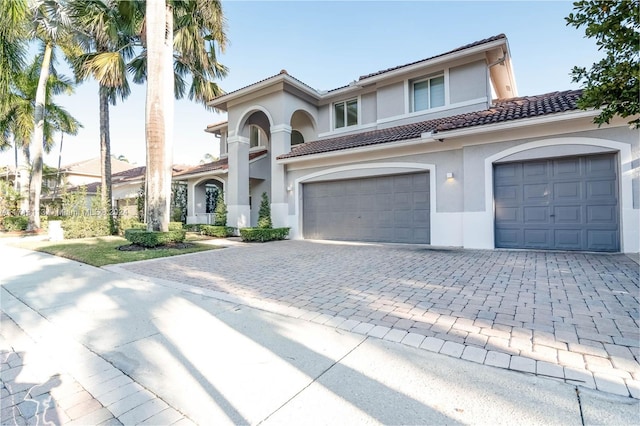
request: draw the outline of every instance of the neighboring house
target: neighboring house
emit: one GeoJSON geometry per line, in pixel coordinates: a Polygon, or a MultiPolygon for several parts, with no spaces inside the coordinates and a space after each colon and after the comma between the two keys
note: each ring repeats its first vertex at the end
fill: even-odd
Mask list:
{"type": "Polygon", "coordinates": [[[326,92],[316,91],[285,71],[212,100],[209,105],[228,113],[228,121],[206,127],[206,131],[220,136],[221,160],[185,171],[178,176],[189,183],[188,222],[197,222],[202,184],[214,184],[224,188],[230,226],[241,227],[256,225],[261,192],[269,193],[274,226],[290,226],[292,238],[414,243],[484,249],[511,248],[639,252],[639,131],[630,129],[621,118],[599,128],[592,121],[599,111],[577,109],[578,90],[518,97],[507,38],[501,34],[419,61],[366,75],[346,86],[326,92]]]}
{"type": "MultiPolygon", "coordinates": [[[[125,216],[138,217],[138,206],[137,201],[144,183],[146,171],[146,166],[134,166],[133,168],[112,174],[112,196],[114,208],[118,210],[118,214],[123,217],[125,216]]],[[[88,198],[99,195],[100,182],[94,182],[85,185],[88,198]]],[[[191,166],[177,165],[173,165],[173,172],[174,176],[191,166]]],[[[90,200],[86,205],[90,206],[90,200]]],[[[179,179],[174,180],[179,181],[179,179]]]]}

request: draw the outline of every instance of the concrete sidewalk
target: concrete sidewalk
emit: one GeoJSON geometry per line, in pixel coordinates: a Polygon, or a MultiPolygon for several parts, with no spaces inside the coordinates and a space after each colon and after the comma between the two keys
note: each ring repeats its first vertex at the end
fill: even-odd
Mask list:
{"type": "Polygon", "coordinates": [[[230,298],[223,300],[159,280],[141,280],[40,253],[30,252],[0,244],[3,266],[0,272],[2,320],[0,347],[2,354],[2,424],[35,424],[44,420],[60,424],[457,424],[638,424],[639,401],[575,386],[559,381],[477,364],[439,354],[243,305],[230,298]]]}

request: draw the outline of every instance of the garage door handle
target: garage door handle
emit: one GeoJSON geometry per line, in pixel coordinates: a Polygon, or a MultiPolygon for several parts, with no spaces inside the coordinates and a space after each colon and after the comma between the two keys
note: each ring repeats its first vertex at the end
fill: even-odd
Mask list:
{"type": "Polygon", "coordinates": [[[555,217],[555,214],[551,214],[550,217],[555,217]]]}

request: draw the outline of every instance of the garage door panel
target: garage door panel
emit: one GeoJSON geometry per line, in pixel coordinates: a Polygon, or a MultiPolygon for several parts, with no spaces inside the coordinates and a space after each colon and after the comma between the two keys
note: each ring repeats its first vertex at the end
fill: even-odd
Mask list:
{"type": "Polygon", "coordinates": [[[505,224],[510,223],[516,223],[521,221],[520,212],[522,208],[516,207],[496,207],[496,220],[501,223],[505,224]]]}
{"type": "Polygon", "coordinates": [[[596,157],[587,158],[586,163],[586,168],[587,172],[590,177],[602,177],[600,176],[614,177],[616,176],[615,157],[613,156],[600,156],[596,157]]]}
{"type": "Polygon", "coordinates": [[[578,250],[583,247],[582,240],[582,233],[583,233],[581,229],[559,229],[554,232],[555,244],[558,249],[571,250],[578,250]]]}
{"type": "Polygon", "coordinates": [[[521,186],[511,185],[507,185],[503,186],[496,187],[495,196],[496,200],[506,203],[510,203],[521,202],[521,186]]]}
{"type": "Polygon", "coordinates": [[[553,187],[554,200],[579,200],[583,198],[582,189],[584,184],[580,181],[574,181],[572,182],[565,182],[555,183],[553,187]]]}
{"type": "Polygon", "coordinates": [[[529,224],[548,224],[550,219],[549,208],[545,206],[539,207],[532,207],[531,206],[523,208],[524,216],[524,221],[529,224]]]}
{"type": "Polygon", "coordinates": [[[397,175],[308,183],[303,185],[303,231],[305,238],[365,241],[422,243],[430,243],[429,173],[397,175]],[[317,212],[323,210],[327,213],[321,215],[317,212]]]}
{"type": "Polygon", "coordinates": [[[554,176],[558,178],[573,178],[578,177],[582,175],[581,170],[581,164],[579,158],[573,158],[567,159],[557,160],[553,161],[553,168],[554,176]]]}
{"type": "Polygon", "coordinates": [[[538,179],[546,179],[548,174],[548,166],[547,162],[530,162],[528,163],[522,163],[522,174],[524,179],[536,181],[534,180],[538,179]]]}
{"type": "Polygon", "coordinates": [[[587,233],[587,249],[593,251],[608,251],[608,247],[610,247],[619,244],[618,239],[618,235],[617,231],[605,230],[588,230],[587,233]]]}
{"type": "Polygon", "coordinates": [[[616,206],[612,205],[591,205],[587,207],[587,222],[593,224],[609,225],[614,226],[618,223],[616,217],[617,211],[616,206]]]}
{"type": "Polygon", "coordinates": [[[525,247],[530,248],[543,248],[549,246],[551,242],[551,233],[549,229],[524,229],[524,243],[525,247]]]}
{"type": "Polygon", "coordinates": [[[579,224],[583,223],[582,212],[582,208],[579,204],[574,206],[555,206],[553,210],[554,214],[554,222],[557,224],[579,224]]]}
{"type": "Polygon", "coordinates": [[[498,164],[494,166],[495,238],[496,247],[612,251],[619,251],[619,210],[616,154],[601,155],[530,161],[507,164],[498,164]],[[516,198],[519,191],[523,195],[521,200],[516,198]],[[522,175],[517,172],[521,167],[522,175]]]}
{"type": "Polygon", "coordinates": [[[548,202],[549,190],[547,183],[540,183],[538,184],[526,184],[523,186],[524,202],[548,202]]]}
{"type": "Polygon", "coordinates": [[[607,181],[595,181],[587,182],[587,191],[588,197],[592,199],[596,198],[600,198],[609,199],[613,197],[616,191],[614,190],[616,189],[614,183],[609,180],[607,181]]]}

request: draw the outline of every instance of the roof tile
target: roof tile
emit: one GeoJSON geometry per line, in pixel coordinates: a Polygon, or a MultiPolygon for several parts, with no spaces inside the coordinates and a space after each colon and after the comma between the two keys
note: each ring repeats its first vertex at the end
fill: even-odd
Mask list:
{"type": "Polygon", "coordinates": [[[293,147],[291,152],[279,156],[278,159],[282,159],[336,151],[379,144],[419,138],[422,133],[429,132],[436,133],[451,130],[504,122],[544,115],[555,114],[578,109],[577,102],[581,94],[580,89],[571,91],[555,92],[534,96],[495,100],[491,107],[485,110],[425,121],[383,129],[307,142],[293,147]]]}

